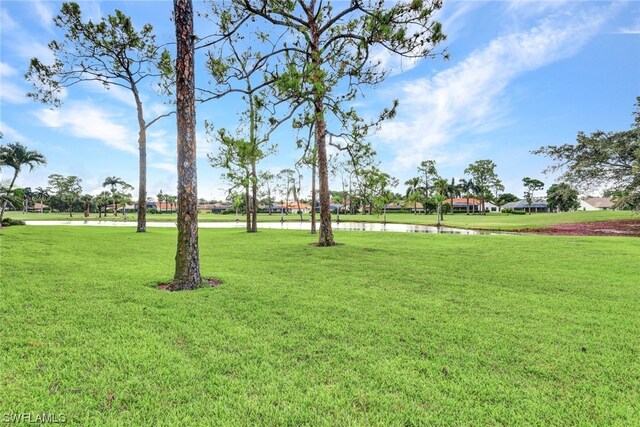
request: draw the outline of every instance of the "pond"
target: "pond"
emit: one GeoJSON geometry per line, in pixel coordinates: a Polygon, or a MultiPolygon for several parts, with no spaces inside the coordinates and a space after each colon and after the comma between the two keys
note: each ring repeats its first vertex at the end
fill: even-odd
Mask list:
{"type": "MultiPolygon", "coordinates": [[[[508,234],[503,232],[481,230],[461,229],[442,226],[438,227],[434,226],[416,225],[411,224],[347,222],[332,222],[332,230],[343,231],[362,231],[427,233],[481,235],[496,234],[508,234]]],[[[58,226],[62,225],[75,226],[101,226],[136,227],[136,221],[83,221],[75,220],[73,221],[25,221],[26,225],[43,226],[58,226]]],[[[258,229],[274,229],[310,231],[311,222],[288,222],[264,222],[258,223],[258,229]]],[[[199,228],[236,228],[240,229],[245,228],[245,222],[199,222],[199,228]]],[[[170,222],[147,222],[147,227],[175,228],[177,224],[170,222]]]]}

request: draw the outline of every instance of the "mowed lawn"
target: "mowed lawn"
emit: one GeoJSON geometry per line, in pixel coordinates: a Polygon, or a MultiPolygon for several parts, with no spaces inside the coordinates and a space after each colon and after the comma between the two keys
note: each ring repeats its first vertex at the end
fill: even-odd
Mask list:
{"type": "Polygon", "coordinates": [[[640,418],[640,241],[636,238],[610,238],[510,235],[487,236],[346,232],[335,235],[342,246],[327,248],[308,246],[316,238],[304,232],[266,230],[250,236],[239,230],[200,230],[200,243],[203,275],[222,279],[220,287],[173,293],[156,290],[155,285],[173,277],[176,234],[173,229],[152,229],[143,235],[125,227],[10,227],[0,231],[0,413],[61,413],[73,425],[638,425],[640,418]]]}
{"type": "MultiPolygon", "coordinates": [[[[445,215],[442,225],[459,228],[497,230],[517,230],[543,228],[555,224],[588,222],[614,220],[640,220],[639,216],[630,211],[579,211],[562,213],[535,213],[531,215],[519,215],[496,213],[492,213],[485,215],[467,215],[463,213],[458,213],[451,215],[445,215]]],[[[125,221],[124,217],[120,213],[116,218],[111,213],[105,218],[99,218],[97,214],[91,213],[89,218],[84,218],[82,213],[74,213],[71,219],[68,214],[63,212],[49,213],[35,213],[7,212],[6,216],[15,219],[34,221],[39,220],[59,220],[66,221],[70,220],[79,221],[88,220],[125,221]]],[[[387,217],[387,222],[405,224],[435,225],[437,221],[435,214],[389,213],[387,217]]],[[[271,215],[265,214],[258,214],[258,222],[300,222],[300,216],[295,214],[283,215],[275,212],[271,215]]],[[[380,223],[384,221],[384,215],[350,215],[340,214],[340,221],[369,222],[380,223]]],[[[236,216],[205,212],[199,214],[199,222],[236,222],[236,216]]],[[[176,222],[176,213],[148,214],[146,219],[151,222],[176,222]]],[[[135,224],[136,217],[135,213],[127,215],[126,221],[135,224]]],[[[303,221],[310,221],[310,214],[303,214],[303,221]]],[[[242,214],[237,217],[240,222],[246,220],[242,214]]],[[[338,220],[335,211],[332,215],[332,221],[338,220]]]]}

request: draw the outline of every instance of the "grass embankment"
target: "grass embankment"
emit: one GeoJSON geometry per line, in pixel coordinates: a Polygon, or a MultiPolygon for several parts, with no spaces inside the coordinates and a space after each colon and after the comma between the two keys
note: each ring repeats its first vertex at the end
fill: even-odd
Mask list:
{"type": "MultiPolygon", "coordinates": [[[[498,213],[493,213],[485,215],[467,215],[463,213],[451,215],[445,215],[442,225],[459,228],[498,230],[517,230],[543,228],[553,224],[589,222],[639,218],[630,211],[584,211],[582,212],[554,213],[541,213],[529,215],[510,215],[498,213]]],[[[27,220],[100,220],[96,214],[91,214],[89,218],[84,218],[81,213],[74,213],[73,218],[69,218],[68,213],[32,213],[8,212],[7,216],[14,219],[27,220]]],[[[406,213],[392,213],[387,215],[387,223],[435,225],[437,221],[435,215],[418,215],[406,213]]],[[[348,215],[340,214],[340,221],[369,222],[383,223],[383,215],[348,215]]],[[[271,215],[261,213],[258,217],[258,222],[280,222],[282,217],[286,222],[300,222],[300,216],[292,214],[282,216],[275,213],[271,215]]],[[[208,213],[201,213],[198,219],[202,222],[235,222],[237,216],[208,213]]],[[[149,222],[176,222],[176,214],[167,213],[146,215],[149,222]]],[[[124,221],[122,214],[115,218],[111,213],[107,218],[101,218],[108,221],[124,221]]],[[[134,223],[136,219],[135,214],[129,214],[126,221],[134,223]]],[[[302,220],[309,221],[311,216],[305,213],[302,220]]],[[[239,221],[244,221],[244,216],[240,215],[239,221]]],[[[337,216],[333,214],[331,219],[336,220],[337,216]]]]}
{"type": "Polygon", "coordinates": [[[531,236],[465,236],[387,233],[337,233],[344,246],[323,249],[307,245],[316,239],[305,232],[264,231],[250,236],[238,230],[201,230],[200,241],[203,274],[224,280],[220,287],[173,294],[154,289],[155,284],[172,278],[176,230],[155,228],[143,235],[121,228],[26,227],[2,229],[0,325],[0,413],[63,413],[73,425],[209,425],[240,424],[273,425],[526,425],[634,425],[640,418],[640,315],[640,285],[637,267],[640,251],[637,239],[531,236]]]}

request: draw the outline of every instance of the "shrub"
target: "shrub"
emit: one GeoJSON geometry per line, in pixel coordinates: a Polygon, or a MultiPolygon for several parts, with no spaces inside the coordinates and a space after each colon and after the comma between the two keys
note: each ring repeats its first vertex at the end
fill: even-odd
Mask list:
{"type": "Polygon", "coordinates": [[[20,220],[16,220],[9,218],[4,218],[1,223],[0,225],[3,227],[13,226],[18,225],[25,225],[25,222],[20,220]]]}
{"type": "Polygon", "coordinates": [[[524,215],[527,213],[527,212],[523,210],[521,211],[517,211],[511,208],[504,208],[500,211],[504,214],[524,215]]]}

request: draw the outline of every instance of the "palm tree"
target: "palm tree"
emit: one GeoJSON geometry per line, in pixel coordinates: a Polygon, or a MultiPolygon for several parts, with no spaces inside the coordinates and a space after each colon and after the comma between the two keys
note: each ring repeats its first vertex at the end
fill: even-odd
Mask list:
{"type": "MultiPolygon", "coordinates": [[[[7,190],[8,193],[13,189],[16,179],[23,166],[28,165],[31,172],[37,165],[46,165],[46,158],[40,153],[34,150],[28,150],[25,146],[18,142],[14,142],[0,148],[0,167],[8,166],[14,169],[14,173],[10,184],[7,190]]],[[[0,221],[2,220],[6,206],[6,200],[5,200],[0,211],[0,221]]]]}
{"type": "Polygon", "coordinates": [[[449,184],[446,179],[438,178],[433,182],[433,188],[435,192],[434,201],[436,202],[437,210],[437,225],[440,225],[440,221],[444,219],[442,211],[442,204],[447,198],[447,193],[449,189],[449,184]]]}
{"type": "Polygon", "coordinates": [[[85,194],[79,199],[82,201],[83,205],[83,213],[85,218],[89,217],[90,207],[92,200],[93,202],[93,197],[89,194],[85,194]]]}
{"type": "Polygon", "coordinates": [[[170,211],[172,212],[174,211],[174,207],[177,200],[177,196],[173,195],[166,195],[165,198],[166,204],[170,206],[170,211]]]}
{"type": "Polygon", "coordinates": [[[111,193],[107,192],[108,191],[104,191],[99,194],[95,196],[93,201],[96,206],[97,206],[99,213],[99,218],[102,218],[102,208],[105,208],[105,214],[104,212],[105,219],[107,215],[106,208],[106,207],[109,203],[111,199],[111,193]]]}
{"type": "Polygon", "coordinates": [[[415,177],[406,181],[405,183],[408,187],[407,186],[406,196],[407,200],[414,201],[414,214],[417,215],[417,202],[420,197],[422,190],[420,186],[421,178],[415,177]]]}
{"type": "Polygon", "coordinates": [[[162,209],[161,207],[162,203],[165,199],[166,196],[165,195],[161,189],[160,191],[157,195],[158,207],[158,213],[162,213],[162,209]]]}
{"type": "Polygon", "coordinates": [[[23,213],[28,213],[29,203],[33,200],[34,194],[34,193],[31,188],[32,187],[26,187],[22,189],[23,203],[23,213]]]}
{"type": "Polygon", "coordinates": [[[44,201],[48,199],[50,196],[48,192],[48,188],[37,187],[34,192],[34,196],[36,200],[39,200],[40,206],[40,212],[44,214],[44,201]]]}
{"type": "Polygon", "coordinates": [[[448,184],[446,192],[446,196],[450,199],[450,202],[451,214],[453,214],[453,207],[454,199],[455,197],[459,197],[461,193],[460,192],[459,188],[455,183],[455,178],[452,178],[450,183],[448,184]]]}
{"type": "MultiPolygon", "coordinates": [[[[472,179],[460,179],[459,184],[461,194],[464,194],[466,198],[466,207],[467,215],[469,215],[469,208],[470,206],[469,201],[471,197],[478,193],[478,188],[472,179]]],[[[475,212],[475,202],[473,209],[475,212]]]]}
{"type": "Polygon", "coordinates": [[[104,187],[110,186],[110,191],[111,191],[115,206],[114,211],[114,216],[117,216],[118,204],[119,197],[118,196],[118,186],[120,186],[122,190],[132,189],[133,187],[129,184],[120,178],[115,176],[111,176],[104,179],[103,186],[104,187]]]}

